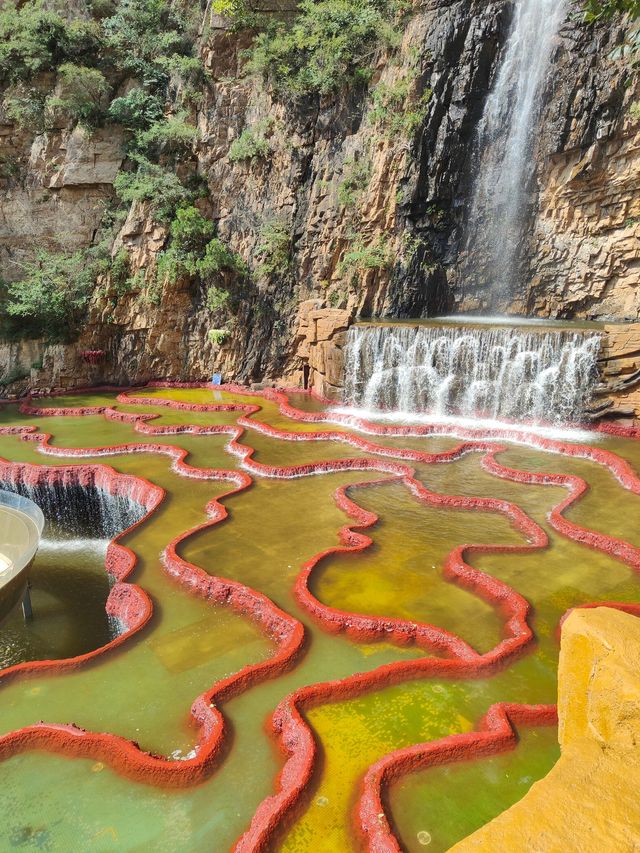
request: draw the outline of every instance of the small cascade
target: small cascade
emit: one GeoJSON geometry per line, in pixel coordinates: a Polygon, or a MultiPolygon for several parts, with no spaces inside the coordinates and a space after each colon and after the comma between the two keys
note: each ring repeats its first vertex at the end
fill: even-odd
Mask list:
{"type": "Polygon", "coordinates": [[[492,302],[496,303],[509,297],[517,283],[522,241],[528,219],[529,184],[533,170],[532,154],[553,47],[560,28],[567,15],[567,0],[516,0],[510,29],[495,81],[486,102],[482,118],[478,127],[474,149],[475,177],[464,243],[466,254],[464,274],[469,281],[477,280],[491,289],[492,302]]]}
{"type": "Polygon", "coordinates": [[[522,328],[451,326],[352,326],[348,335],[346,358],[345,401],[366,409],[381,409],[411,413],[426,412],[438,416],[488,417],[492,419],[543,422],[557,424],[579,421],[584,415],[598,377],[597,363],[601,337],[597,333],[570,330],[538,331],[522,328]]]}
{"type": "Polygon", "coordinates": [[[146,512],[144,507],[127,496],[111,494],[94,486],[84,486],[77,483],[61,485],[50,484],[45,482],[33,484],[20,479],[1,481],[1,488],[21,495],[30,499],[41,508],[46,520],[44,535],[46,540],[62,540],[86,535],[92,539],[110,539],[143,517],[146,512]]]}
{"type": "MultiPolygon", "coordinates": [[[[53,551],[57,561],[72,564],[78,561],[79,556],[86,558],[87,562],[104,562],[109,541],[143,517],[148,511],[143,505],[129,496],[111,493],[94,485],[85,485],[75,482],[60,483],[43,481],[32,483],[19,476],[0,480],[0,486],[3,490],[29,498],[41,509],[45,520],[42,539],[40,543],[40,560],[51,560],[53,551]]],[[[104,641],[115,639],[127,628],[118,617],[106,613],[107,634],[104,641]]],[[[115,578],[108,574],[107,579],[109,587],[115,583],[115,578]]]]}

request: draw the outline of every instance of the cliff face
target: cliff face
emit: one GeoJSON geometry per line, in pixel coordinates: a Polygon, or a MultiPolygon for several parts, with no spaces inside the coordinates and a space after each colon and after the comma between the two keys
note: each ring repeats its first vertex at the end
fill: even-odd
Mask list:
{"type": "MultiPolygon", "coordinates": [[[[287,102],[277,98],[263,81],[243,74],[243,53],[251,39],[246,33],[234,34],[223,19],[208,12],[199,49],[209,74],[197,111],[199,137],[192,156],[210,191],[205,213],[216,222],[218,233],[247,264],[250,274],[228,308],[207,309],[204,288],[189,277],[165,284],[155,301],[144,301],[135,289],[119,295],[107,280],[94,297],[80,341],[72,345],[40,348],[31,380],[43,386],[104,381],[135,384],[156,377],[202,380],[218,369],[227,378],[256,382],[286,378],[335,394],[341,382],[345,329],[358,316],[427,316],[438,312],[482,308],[487,296],[461,278],[458,255],[472,179],[469,151],[508,29],[512,8],[510,0],[426,0],[411,13],[399,48],[378,54],[369,84],[338,95],[287,102]],[[246,130],[263,135],[269,153],[249,159],[230,158],[230,145],[246,130]],[[264,257],[284,233],[284,260],[276,274],[265,269],[264,257]],[[93,366],[84,351],[104,351],[93,366]]],[[[531,200],[532,225],[522,288],[509,307],[546,316],[636,319],[640,316],[637,278],[640,201],[638,133],[628,107],[638,94],[625,85],[626,69],[608,56],[622,34],[615,26],[590,27],[570,15],[555,47],[535,157],[537,169],[531,200]]],[[[64,129],[30,138],[6,123],[0,128],[1,160],[18,164],[4,179],[0,194],[0,252],[9,277],[17,278],[21,259],[42,243],[55,248],[63,222],[78,247],[95,240],[101,210],[122,160],[121,137],[112,129],[90,138],[80,130],[64,129]]],[[[135,202],[112,248],[127,247],[132,273],[152,269],[167,240],[167,228],[157,224],[144,204],[135,202]]],[[[15,347],[2,351],[5,372],[28,366],[15,347]]]]}
{"type": "Polygon", "coordinates": [[[598,139],[586,147],[576,145],[553,155],[547,162],[542,176],[538,215],[535,224],[530,283],[526,297],[527,308],[537,314],[567,317],[580,316],[599,318],[637,319],[640,313],[640,291],[638,287],[640,232],[640,134],[634,121],[622,122],[618,131],[598,139]]]}
{"type": "Polygon", "coordinates": [[[563,33],[563,44],[556,61],[557,77],[561,83],[543,117],[536,211],[527,280],[531,282],[524,297],[528,310],[545,315],[636,320],[640,317],[640,292],[637,287],[640,213],[640,134],[637,108],[638,86],[629,81],[618,61],[609,57],[620,36],[619,30],[572,28],[563,33]]]}

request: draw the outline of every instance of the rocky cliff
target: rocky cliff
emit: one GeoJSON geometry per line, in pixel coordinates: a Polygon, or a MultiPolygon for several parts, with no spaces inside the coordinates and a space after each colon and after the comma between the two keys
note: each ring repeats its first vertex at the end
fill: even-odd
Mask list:
{"type": "MultiPolygon", "coordinates": [[[[30,381],[43,387],[101,382],[138,383],[157,377],[200,380],[219,370],[224,377],[253,382],[288,380],[337,394],[342,376],[342,347],[349,324],[362,315],[413,317],[485,307],[487,294],[460,275],[460,243],[472,179],[469,152],[513,13],[509,0],[424,0],[405,17],[400,43],[375,51],[367,84],[345,87],[332,94],[285,98],[271,82],[245,71],[245,54],[252,32],[236,29],[210,7],[204,14],[198,48],[207,72],[192,113],[199,132],[187,160],[207,184],[208,198],[198,206],[216,225],[218,236],[245,262],[248,272],[240,282],[226,281],[233,299],[213,308],[198,277],[182,276],[164,280],[150,300],[144,286],[170,236],[145,203],[136,200],[113,237],[112,254],[126,248],[132,286],[122,293],[106,273],[96,290],[78,340],[66,345],[7,346],[0,350],[4,376],[30,372],[30,381]],[[251,137],[260,141],[259,153],[239,158],[234,142],[251,137]]],[[[610,56],[622,37],[625,24],[584,25],[576,2],[555,46],[536,146],[536,173],[531,196],[531,227],[521,285],[509,308],[548,316],[629,320],[640,318],[637,282],[640,200],[637,96],[624,64],[610,56]]],[[[0,191],[0,252],[5,278],[19,278],[22,261],[39,246],[72,250],[97,240],[104,202],[123,163],[122,133],[112,126],[92,134],[70,125],[34,135],[16,129],[5,116],[0,127],[0,159],[5,166],[0,191]]]]}

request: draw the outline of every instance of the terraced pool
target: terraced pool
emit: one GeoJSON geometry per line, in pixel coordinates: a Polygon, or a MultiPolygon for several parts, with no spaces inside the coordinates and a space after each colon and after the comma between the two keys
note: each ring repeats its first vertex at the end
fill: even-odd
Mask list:
{"type": "Polygon", "coordinates": [[[33,569],[34,622],[25,624],[16,614],[1,625],[0,732],[2,837],[8,847],[51,850],[248,850],[325,851],[375,850],[444,851],[519,799],[558,759],[555,714],[558,625],[569,608],[611,601],[634,612],[639,603],[640,444],[632,435],[576,432],[559,439],[509,430],[484,431],[445,425],[366,424],[306,394],[205,387],[159,387],[46,398],[0,407],[0,486],[45,494],[49,512],[45,538],[33,569]],[[59,509],[84,503],[100,509],[100,523],[59,509]]]}

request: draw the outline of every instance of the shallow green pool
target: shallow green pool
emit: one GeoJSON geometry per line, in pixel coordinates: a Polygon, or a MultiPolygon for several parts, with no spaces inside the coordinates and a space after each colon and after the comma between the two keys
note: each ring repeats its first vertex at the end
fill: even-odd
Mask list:
{"type": "MultiPolygon", "coordinates": [[[[343,425],[296,419],[273,398],[203,389],[144,389],[120,403],[113,392],[42,399],[33,405],[67,408],[66,415],[23,415],[15,405],[0,407],[0,427],[35,427],[56,453],[44,455],[40,443],[0,429],[0,458],[37,466],[104,465],[164,488],[165,501],[122,540],[138,557],[131,581],[152,598],[151,622],[121,645],[72,670],[0,679],[0,737],[41,721],[112,734],[136,742],[142,750],[177,761],[197,755],[198,727],[189,714],[193,701],[219,681],[275,655],[281,642],[247,614],[198,595],[167,573],[162,554],[172,540],[206,522],[205,506],[234,487],[228,478],[240,470],[250,474],[251,484],[222,501],[229,518],[193,533],[177,548],[180,557],[212,576],[235,581],[264,596],[304,627],[304,647],[284,671],[246,685],[218,706],[226,722],[223,750],[204,781],[173,790],[128,778],[111,767],[108,755],[68,758],[41,745],[5,755],[0,800],[1,849],[227,851],[249,827],[259,805],[275,791],[286,757],[268,723],[280,702],[305,686],[345,679],[348,686],[356,673],[399,672],[393,665],[404,662],[403,674],[363,680],[362,689],[334,690],[300,708],[318,746],[311,778],[272,840],[273,849],[293,851],[349,851],[362,847],[355,818],[364,774],[373,763],[396,750],[475,729],[490,706],[497,703],[555,703],[559,621],[568,608],[596,601],[640,602],[638,575],[622,560],[582,544],[551,526],[548,513],[568,495],[567,483],[552,482],[555,474],[582,477],[591,489],[563,513],[574,524],[640,546],[637,521],[640,498],[603,463],[562,453],[559,445],[543,449],[491,439],[500,467],[546,474],[550,482],[521,483],[487,470],[485,446],[426,462],[415,453],[450,454],[462,441],[459,435],[374,436],[343,425]],[[403,641],[390,629],[371,636],[344,629],[351,617],[411,626],[430,623],[486,656],[508,635],[505,614],[490,600],[442,573],[453,550],[466,543],[488,546],[465,557],[470,566],[506,584],[533,605],[530,622],[536,637],[505,669],[444,677],[422,672],[410,662],[447,658],[448,652],[403,641]],[[302,567],[317,554],[340,545],[339,529],[354,522],[336,502],[336,493],[346,487],[349,500],[369,513],[369,548],[331,552],[311,571],[305,598],[298,581],[302,567]],[[136,401],[136,396],[185,404],[260,406],[259,411],[192,411],[136,401]],[[73,414],[79,406],[110,407],[130,415],[154,414],[147,422],[124,422],[99,413],[73,414]],[[548,536],[549,546],[526,549],[535,529],[548,536]],[[192,474],[176,465],[171,445],[183,449],[192,474]],[[229,446],[238,418],[243,418],[234,447],[229,446]],[[216,424],[226,429],[218,435],[201,431],[216,424]],[[481,500],[454,502],[442,495],[481,500]],[[192,424],[202,432],[176,432],[192,424]],[[334,614],[332,626],[317,615],[334,614]],[[106,457],[91,450],[114,448],[106,457]]],[[[385,794],[391,826],[405,849],[443,851],[522,797],[558,758],[554,727],[523,727],[515,750],[500,755],[406,774],[385,794]]],[[[79,655],[109,644],[120,628],[104,611],[112,580],[103,569],[107,542],[81,527],[49,532],[32,572],[35,619],[26,625],[15,614],[0,626],[0,665],[79,655]]],[[[592,445],[618,454],[638,470],[640,443],[594,434],[592,445]]],[[[308,414],[322,415],[323,405],[296,394],[290,402],[308,414]]]]}

